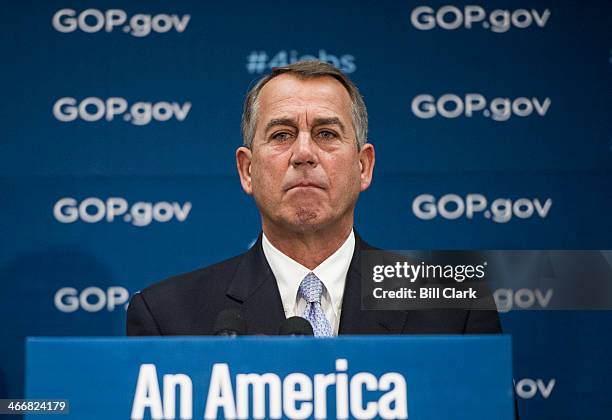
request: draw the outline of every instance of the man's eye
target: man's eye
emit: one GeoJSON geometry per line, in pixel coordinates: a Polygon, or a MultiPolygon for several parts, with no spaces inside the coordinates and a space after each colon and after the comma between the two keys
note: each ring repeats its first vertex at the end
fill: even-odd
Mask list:
{"type": "Polygon", "coordinates": [[[337,137],[336,133],[333,132],[328,130],[324,130],[318,133],[319,138],[320,137],[327,140],[336,138],[337,137]]]}
{"type": "Polygon", "coordinates": [[[283,132],[279,132],[274,134],[273,134],[271,138],[274,140],[279,141],[284,141],[289,139],[291,135],[289,134],[291,133],[283,132]]]}

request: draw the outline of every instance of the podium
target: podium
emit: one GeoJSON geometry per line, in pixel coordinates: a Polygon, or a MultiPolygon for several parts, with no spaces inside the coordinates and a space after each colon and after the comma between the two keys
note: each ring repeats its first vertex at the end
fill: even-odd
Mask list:
{"type": "Polygon", "coordinates": [[[69,413],[60,418],[90,419],[317,418],[388,418],[476,420],[487,419],[514,420],[510,336],[343,336],[326,339],[306,337],[248,337],[232,338],[217,337],[111,338],[28,338],[26,345],[26,398],[69,400],[69,413]]]}

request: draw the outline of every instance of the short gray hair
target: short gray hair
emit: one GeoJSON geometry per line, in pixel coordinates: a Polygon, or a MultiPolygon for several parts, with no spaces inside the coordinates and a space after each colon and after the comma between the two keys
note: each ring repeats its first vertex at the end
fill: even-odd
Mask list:
{"type": "Polygon", "coordinates": [[[330,76],[339,81],[348,91],[352,104],[351,114],[353,128],[355,132],[358,151],[367,141],[368,121],[367,110],[363,98],[354,84],[344,73],[332,65],[319,60],[306,60],[296,62],[287,66],[273,68],[271,73],[260,79],[249,91],[245,99],[241,123],[243,142],[246,147],[251,148],[255,135],[259,104],[259,95],[264,85],[274,78],[282,74],[291,74],[300,79],[309,79],[330,76]]]}

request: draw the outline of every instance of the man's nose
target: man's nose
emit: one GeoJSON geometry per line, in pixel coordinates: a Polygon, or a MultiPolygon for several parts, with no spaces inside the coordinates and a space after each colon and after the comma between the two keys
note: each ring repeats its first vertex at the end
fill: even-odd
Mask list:
{"type": "Polygon", "coordinates": [[[292,166],[297,167],[304,164],[314,167],[318,164],[318,159],[316,151],[316,146],[309,132],[300,131],[297,138],[292,147],[292,153],[290,162],[292,166]]]}

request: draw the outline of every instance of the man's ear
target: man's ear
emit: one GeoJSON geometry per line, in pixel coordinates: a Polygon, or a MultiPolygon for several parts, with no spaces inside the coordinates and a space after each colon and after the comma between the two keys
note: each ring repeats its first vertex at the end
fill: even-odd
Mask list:
{"type": "Polygon", "coordinates": [[[372,181],[373,171],[375,163],[375,152],[374,147],[371,143],[367,143],[363,145],[359,153],[360,173],[360,191],[365,191],[370,185],[372,181]]]}
{"type": "Polygon", "coordinates": [[[236,151],[236,165],[242,187],[245,192],[249,195],[252,195],[251,168],[252,157],[252,153],[250,149],[245,147],[239,147],[236,151]]]}

